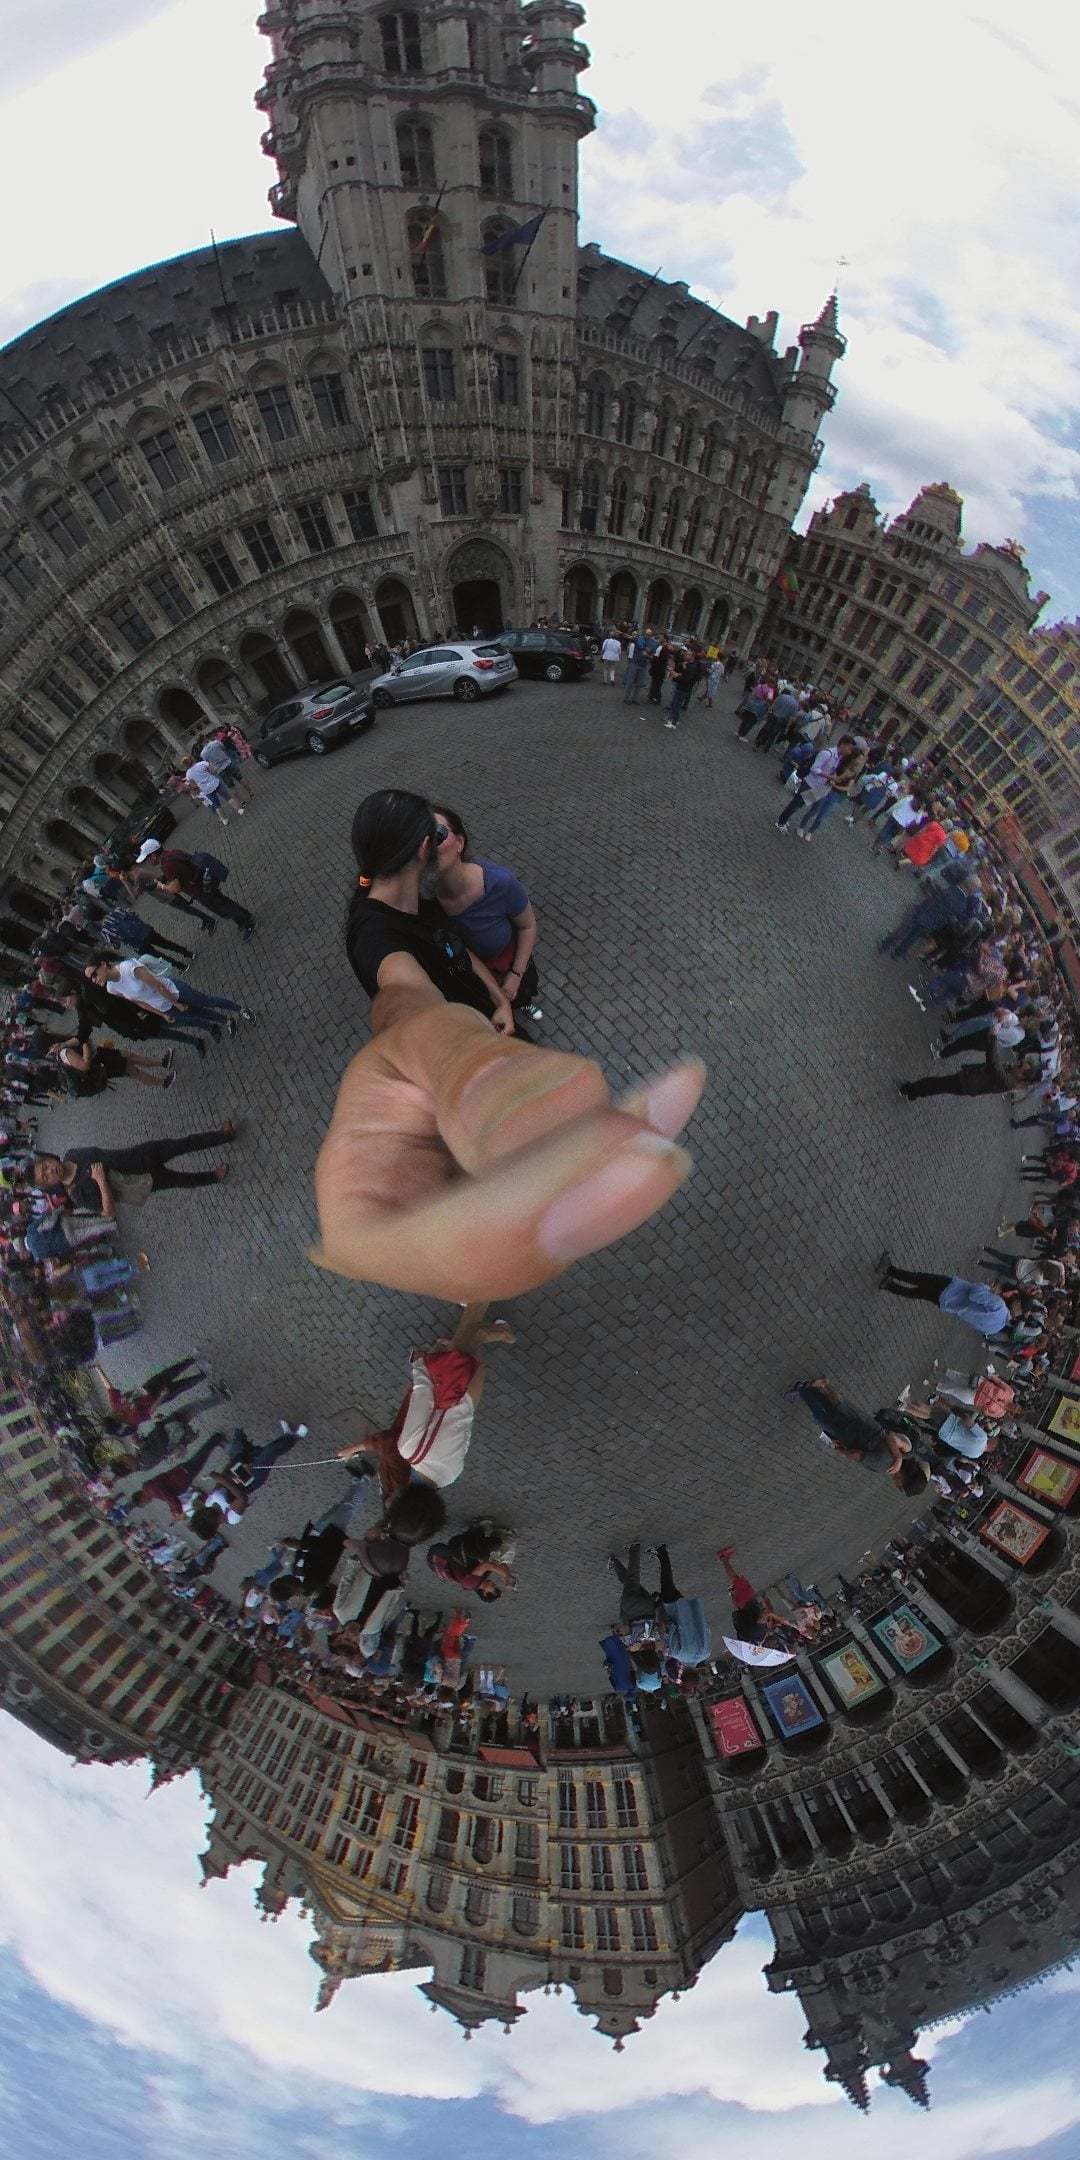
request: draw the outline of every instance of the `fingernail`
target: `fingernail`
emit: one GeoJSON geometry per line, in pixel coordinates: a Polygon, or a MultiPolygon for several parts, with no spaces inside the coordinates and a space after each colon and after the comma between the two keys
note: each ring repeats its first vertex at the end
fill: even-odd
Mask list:
{"type": "Polygon", "coordinates": [[[634,1207],[650,1187],[655,1191],[658,1167],[662,1164],[684,1176],[691,1158],[662,1135],[651,1131],[637,1134],[617,1155],[553,1202],[541,1218],[537,1230],[537,1242],[550,1259],[567,1263],[598,1249],[619,1234],[623,1217],[630,1228],[634,1207]]]}
{"type": "Polygon", "coordinates": [[[684,1128],[699,1100],[704,1079],[704,1070],[698,1061],[687,1061],[621,1096],[615,1107],[625,1114],[641,1118],[657,1133],[672,1139],[684,1128]]]}

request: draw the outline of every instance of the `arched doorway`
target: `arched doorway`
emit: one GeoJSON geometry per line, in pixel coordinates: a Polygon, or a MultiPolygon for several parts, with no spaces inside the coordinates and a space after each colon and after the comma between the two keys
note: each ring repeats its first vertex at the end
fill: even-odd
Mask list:
{"type": "Polygon", "coordinates": [[[418,636],[417,622],[412,597],[402,580],[393,576],[380,581],[374,591],[374,600],[382,627],[382,633],[387,642],[393,645],[405,641],[414,642],[418,636]]]}
{"type": "Polygon", "coordinates": [[[276,701],[288,698],[296,690],[296,683],[277,645],[265,630],[248,633],[241,641],[238,650],[239,660],[251,669],[266,695],[276,701]]]}
{"type": "Polygon", "coordinates": [[[651,583],[646,600],[645,615],[646,623],[657,629],[666,629],[670,626],[673,607],[673,592],[670,584],[665,578],[657,578],[651,583]]]}
{"type": "Polygon", "coordinates": [[[617,623],[633,623],[636,619],[637,597],[638,590],[637,582],[632,573],[624,569],[616,573],[609,582],[605,612],[607,621],[617,623]]]}
{"type": "Polygon", "coordinates": [[[44,836],[48,844],[71,861],[80,865],[91,858],[95,850],[95,843],[85,832],[81,831],[66,819],[56,817],[46,824],[44,836]]]}
{"type": "Polygon", "coordinates": [[[92,767],[94,778],[107,793],[107,797],[121,806],[121,811],[126,812],[131,806],[135,793],[123,768],[124,761],[114,752],[104,752],[95,757],[92,767]]]}
{"type": "Polygon", "coordinates": [[[147,761],[167,759],[170,753],[169,744],[152,722],[144,718],[136,717],[127,722],[123,729],[123,739],[126,750],[130,755],[126,761],[129,767],[134,763],[138,765],[140,772],[149,777],[147,761]]]}
{"type": "Polygon", "coordinates": [[[709,614],[707,635],[709,642],[718,641],[724,637],[730,613],[729,603],[726,599],[720,598],[714,602],[709,614]]]}
{"type": "Polygon", "coordinates": [[[564,588],[564,616],[567,621],[583,628],[591,627],[596,622],[599,604],[599,589],[595,572],[586,564],[577,564],[568,572],[564,588]]]}
{"type": "Polygon", "coordinates": [[[516,588],[512,564],[500,548],[487,541],[474,540],[463,543],[452,552],[445,573],[445,586],[449,589],[451,619],[465,636],[477,629],[481,635],[491,635],[513,623],[516,588]]]}
{"type": "MultiPolygon", "coordinates": [[[[201,663],[196,676],[198,688],[211,707],[224,712],[231,718],[236,709],[243,710],[246,702],[242,685],[227,661],[218,654],[201,663]]],[[[206,727],[205,715],[200,714],[196,727],[206,727]]]]}
{"type": "Polygon", "coordinates": [[[305,682],[312,684],[326,681],[336,673],[325,643],[321,627],[315,615],[309,609],[295,609],[287,615],[282,626],[284,635],[301,668],[305,682]]]}
{"type": "Polygon", "coordinates": [[[4,896],[6,904],[16,916],[28,923],[38,932],[47,927],[51,917],[51,906],[42,893],[20,881],[13,884],[4,896]]]}
{"type": "Polygon", "coordinates": [[[678,611],[675,627],[678,632],[692,636],[698,631],[703,607],[703,596],[699,588],[691,587],[685,592],[678,611]]]}
{"type": "Polygon", "coordinates": [[[72,810],[101,843],[108,840],[117,823],[116,814],[105,801],[86,785],[78,785],[70,791],[67,800],[72,810]]]}
{"type": "Polygon", "coordinates": [[[158,700],[158,710],[164,725],[175,735],[174,751],[186,746],[200,728],[208,731],[209,723],[205,710],[189,691],[179,686],[171,686],[161,693],[158,700]]]}
{"type": "Polygon", "coordinates": [[[366,612],[358,596],[350,592],[343,592],[333,596],[329,605],[330,619],[350,670],[362,670],[367,664],[367,646],[371,639],[366,612]]]}
{"type": "Polygon", "coordinates": [[[738,651],[745,650],[753,629],[753,617],[751,611],[744,607],[738,613],[733,624],[731,634],[733,643],[738,651]]]}

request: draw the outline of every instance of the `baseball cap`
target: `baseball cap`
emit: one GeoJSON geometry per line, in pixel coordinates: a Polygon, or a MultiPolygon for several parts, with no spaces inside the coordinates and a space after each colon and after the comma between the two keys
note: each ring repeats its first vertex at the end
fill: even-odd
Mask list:
{"type": "Polygon", "coordinates": [[[157,839],[149,838],[143,842],[138,852],[136,862],[141,863],[160,850],[161,844],[157,839]]]}

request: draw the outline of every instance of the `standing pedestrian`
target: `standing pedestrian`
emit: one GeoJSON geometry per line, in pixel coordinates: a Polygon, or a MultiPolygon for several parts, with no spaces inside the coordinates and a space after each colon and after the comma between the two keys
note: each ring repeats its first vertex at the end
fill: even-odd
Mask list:
{"type": "Polygon", "coordinates": [[[987,1284],[960,1277],[899,1268],[884,1254],[880,1268],[880,1288],[902,1298],[934,1304],[984,1337],[996,1336],[1009,1321],[1009,1310],[1003,1299],[987,1284]]]}
{"type": "Polygon", "coordinates": [[[618,666],[621,662],[623,650],[621,639],[610,631],[603,641],[600,656],[603,669],[605,683],[609,686],[615,686],[618,666]]]}
{"type": "Polygon", "coordinates": [[[692,698],[695,689],[706,677],[706,666],[698,653],[677,653],[673,665],[673,690],[665,726],[669,729],[675,729],[692,698]]]}

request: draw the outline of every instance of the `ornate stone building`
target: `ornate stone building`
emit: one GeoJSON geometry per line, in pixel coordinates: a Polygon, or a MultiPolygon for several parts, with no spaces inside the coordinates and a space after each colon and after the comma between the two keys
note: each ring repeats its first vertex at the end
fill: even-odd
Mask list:
{"type": "Polygon", "coordinates": [[[882,520],[867,484],[841,494],[790,544],[783,578],[773,590],[761,640],[780,663],[812,678],[905,755],[936,756],[986,823],[1014,820],[1061,906],[1076,917],[1080,891],[1080,637],[1076,625],[1033,626],[1049,595],[1031,592],[1021,549],[1011,540],[965,552],[961,536],[962,499],[945,482],[927,486],[891,525],[882,520]]]}
{"type": "Polygon", "coordinates": [[[219,1726],[226,1719],[251,1663],[247,1651],[169,1595],[148,1568],[126,1548],[117,1530],[92,1510],[60,1467],[45,1421],[5,1379],[0,1390],[0,1704],[77,1760],[115,1761],[147,1755],[158,1775],[190,1768],[204,1757],[219,1726]]]}
{"type": "Polygon", "coordinates": [[[370,0],[281,0],[260,18],[273,52],[259,100],[280,176],[270,200],[287,228],[152,266],[60,312],[0,353],[0,968],[26,950],[38,905],[211,721],[363,664],[365,642],[562,614],[674,622],[749,648],[820,449],[819,428],[836,395],[830,373],[844,349],[833,298],[784,355],[775,352],[776,313],[738,325],[670,284],[577,242],[577,157],[595,110],[577,85],[587,61],[577,0],[452,0],[395,11],[370,0]],[[532,246],[493,243],[535,225],[532,246]]]}

